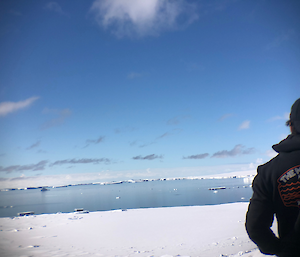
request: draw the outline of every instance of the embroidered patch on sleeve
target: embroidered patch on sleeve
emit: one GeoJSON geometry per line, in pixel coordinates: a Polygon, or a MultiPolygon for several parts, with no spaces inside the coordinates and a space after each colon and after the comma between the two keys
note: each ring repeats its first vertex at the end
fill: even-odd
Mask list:
{"type": "Polygon", "coordinates": [[[280,195],[283,202],[286,207],[300,207],[300,165],[299,165],[290,169],[280,176],[277,181],[278,183],[278,190],[280,195]]]}

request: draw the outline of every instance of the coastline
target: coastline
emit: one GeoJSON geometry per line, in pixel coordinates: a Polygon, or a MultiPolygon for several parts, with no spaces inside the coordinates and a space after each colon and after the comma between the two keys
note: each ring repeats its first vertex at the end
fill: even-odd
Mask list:
{"type": "Polygon", "coordinates": [[[244,227],[245,216],[247,209],[248,203],[231,203],[229,204],[200,206],[136,209],[83,213],[79,212],[71,213],[47,214],[10,218],[0,218],[0,255],[4,257],[21,256],[38,256],[42,257],[53,256],[135,256],[139,257],[150,256],[208,256],[232,256],[257,257],[262,256],[248,237],[244,227]]]}

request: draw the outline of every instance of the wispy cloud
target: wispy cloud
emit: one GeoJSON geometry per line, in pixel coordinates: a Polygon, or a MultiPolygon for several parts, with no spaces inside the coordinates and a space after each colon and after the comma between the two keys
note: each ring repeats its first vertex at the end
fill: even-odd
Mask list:
{"type": "Polygon", "coordinates": [[[40,140],[38,141],[27,148],[26,149],[26,150],[30,150],[35,148],[39,146],[41,142],[40,140]]]}
{"type": "Polygon", "coordinates": [[[287,112],[285,113],[281,116],[277,115],[279,116],[275,116],[267,120],[267,122],[271,122],[279,120],[288,120],[289,119],[289,115],[291,115],[287,112]]]}
{"type": "Polygon", "coordinates": [[[167,123],[169,125],[178,125],[180,123],[180,119],[177,115],[176,117],[174,117],[168,120],[167,123]]]}
{"type": "Polygon", "coordinates": [[[50,2],[46,4],[44,8],[51,11],[55,12],[61,15],[63,15],[69,17],[69,14],[68,14],[62,10],[62,7],[56,2],[50,2]]]}
{"type": "Polygon", "coordinates": [[[249,129],[250,125],[250,121],[248,120],[244,121],[239,127],[238,130],[240,130],[249,129]]]}
{"type": "Polygon", "coordinates": [[[32,171],[37,171],[44,170],[48,161],[44,160],[35,164],[23,165],[14,165],[6,167],[4,167],[0,166],[0,172],[4,172],[8,173],[15,172],[32,171]]]}
{"type": "Polygon", "coordinates": [[[136,146],[140,148],[142,148],[147,147],[156,143],[158,142],[155,141],[147,142],[140,140],[136,140],[129,142],[130,146],[136,146]]]}
{"type": "Polygon", "coordinates": [[[30,106],[31,105],[38,99],[40,98],[38,97],[32,97],[25,100],[17,102],[4,102],[0,103],[0,116],[5,116],[10,113],[15,112],[19,110],[23,109],[30,106]]]}
{"type": "Polygon", "coordinates": [[[136,0],[97,0],[92,3],[91,11],[95,14],[95,18],[98,24],[105,29],[111,29],[112,33],[119,37],[130,36],[139,36],[158,35],[161,31],[169,29],[174,29],[188,25],[195,21],[198,17],[196,10],[197,9],[196,5],[184,0],[170,1],[172,0],[142,0],[144,1],[136,0]]]}
{"type": "Polygon", "coordinates": [[[162,139],[171,135],[173,134],[169,132],[167,132],[157,137],[156,139],[162,139]]]}
{"type": "Polygon", "coordinates": [[[90,143],[92,143],[97,144],[101,142],[103,142],[104,138],[104,136],[100,136],[98,139],[94,140],[89,139],[85,142],[90,143]]]}
{"type": "Polygon", "coordinates": [[[206,13],[210,13],[222,11],[226,10],[230,5],[235,3],[239,1],[240,0],[225,0],[221,1],[208,1],[206,5],[205,7],[204,5],[204,10],[206,13]]]}
{"type": "Polygon", "coordinates": [[[42,154],[44,154],[48,152],[46,151],[41,149],[37,151],[37,153],[42,154]]]}
{"type": "Polygon", "coordinates": [[[288,31],[283,32],[271,42],[270,42],[266,47],[267,50],[271,50],[275,48],[277,48],[284,44],[286,42],[290,41],[294,35],[295,33],[296,32],[292,29],[286,30],[288,31]]]}
{"type": "Polygon", "coordinates": [[[129,142],[130,146],[136,146],[138,144],[138,140],[134,140],[134,141],[129,142]]]}
{"type": "Polygon", "coordinates": [[[149,160],[162,159],[163,157],[162,155],[158,155],[152,154],[150,155],[144,156],[144,157],[140,155],[138,156],[133,157],[132,159],[137,160],[149,160]]]}
{"type": "Polygon", "coordinates": [[[265,154],[269,157],[272,158],[274,158],[277,154],[278,156],[278,153],[272,149],[271,150],[267,150],[265,154]]]}
{"type": "Polygon", "coordinates": [[[0,172],[4,172],[8,173],[15,172],[34,171],[38,171],[45,170],[46,166],[52,167],[57,165],[74,164],[101,164],[99,163],[109,164],[113,162],[110,159],[106,158],[82,158],[78,159],[74,158],[72,159],[68,159],[60,160],[53,162],[49,163],[49,161],[45,160],[43,160],[35,164],[23,165],[13,165],[5,167],[0,166],[0,172]]]}
{"type": "Polygon", "coordinates": [[[238,144],[231,150],[225,150],[219,151],[215,153],[210,157],[213,158],[222,158],[233,157],[239,155],[251,154],[255,152],[255,149],[253,148],[247,148],[244,146],[240,144],[238,144]]]}
{"type": "Polygon", "coordinates": [[[179,124],[184,120],[189,118],[189,116],[185,115],[178,115],[180,116],[176,116],[172,118],[167,121],[167,125],[177,125],[179,124]]]}
{"type": "Polygon", "coordinates": [[[105,137],[103,136],[101,136],[97,139],[90,139],[86,140],[86,146],[84,148],[88,147],[90,144],[98,144],[102,142],[103,142],[105,137]]]}
{"type": "Polygon", "coordinates": [[[225,114],[218,119],[218,121],[222,122],[223,121],[233,116],[233,114],[232,113],[228,113],[226,114],[225,114]]]}
{"type": "Polygon", "coordinates": [[[139,145],[140,148],[143,148],[151,145],[157,143],[154,141],[146,143],[144,143],[139,145]]]}
{"type": "Polygon", "coordinates": [[[15,16],[22,16],[22,13],[18,11],[14,10],[10,10],[9,13],[10,14],[14,15],[15,16]]]}
{"type": "Polygon", "coordinates": [[[185,63],[186,70],[189,72],[203,72],[205,70],[205,66],[203,64],[199,64],[194,62],[188,62],[190,63],[185,63]]]}
{"type": "Polygon", "coordinates": [[[130,142],[129,141],[130,146],[137,146],[141,148],[146,147],[155,143],[154,141],[145,143],[144,141],[139,140],[135,140],[130,142]]]}
{"type": "Polygon", "coordinates": [[[43,112],[45,114],[51,114],[56,116],[56,118],[54,118],[43,124],[42,123],[41,129],[43,130],[63,124],[65,121],[71,114],[72,113],[70,109],[56,110],[58,109],[51,109],[46,108],[43,112]]]}
{"type": "Polygon", "coordinates": [[[209,156],[209,154],[208,153],[204,153],[204,154],[191,155],[186,157],[183,157],[183,159],[203,159],[209,156]]]}
{"type": "Polygon", "coordinates": [[[146,147],[150,145],[158,143],[158,141],[159,141],[165,138],[170,136],[181,132],[181,130],[179,129],[174,129],[170,132],[171,131],[167,132],[166,132],[157,137],[151,141],[150,142],[146,142],[146,143],[142,141],[137,140],[130,142],[130,145],[133,146],[137,145],[141,148],[146,147]]]}
{"type": "Polygon", "coordinates": [[[118,128],[114,129],[114,132],[117,134],[126,133],[134,131],[136,129],[133,127],[124,127],[122,128],[118,128]]]}
{"type": "Polygon", "coordinates": [[[142,73],[132,72],[128,74],[127,77],[129,79],[135,79],[143,76],[143,74],[142,73]]]}
{"type": "Polygon", "coordinates": [[[49,165],[51,167],[56,165],[73,164],[88,164],[92,163],[93,164],[97,164],[102,163],[107,164],[111,163],[111,160],[107,158],[87,158],[77,159],[73,158],[75,159],[71,159],[59,160],[54,162],[49,165]]]}

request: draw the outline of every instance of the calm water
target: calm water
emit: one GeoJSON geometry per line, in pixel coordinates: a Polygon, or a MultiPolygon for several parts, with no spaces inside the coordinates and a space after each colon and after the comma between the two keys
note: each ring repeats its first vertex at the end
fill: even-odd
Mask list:
{"type": "Polygon", "coordinates": [[[75,186],[59,188],[52,188],[48,191],[43,192],[39,189],[4,191],[0,191],[0,217],[5,217],[16,216],[18,212],[32,211],[36,214],[64,212],[73,212],[75,208],[83,208],[90,211],[101,211],[119,209],[162,207],[207,205],[236,202],[248,202],[252,194],[252,189],[248,181],[240,178],[233,178],[231,179],[213,179],[191,180],[181,180],[153,181],[137,183],[127,183],[107,185],[93,185],[75,186]],[[216,190],[209,190],[209,188],[216,188],[219,187],[226,187],[226,189],[216,190]]]}

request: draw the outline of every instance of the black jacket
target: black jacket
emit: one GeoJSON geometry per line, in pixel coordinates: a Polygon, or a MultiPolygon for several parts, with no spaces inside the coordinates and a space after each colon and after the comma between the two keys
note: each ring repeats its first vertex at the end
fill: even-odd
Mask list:
{"type": "Polygon", "coordinates": [[[300,134],[289,136],[278,144],[273,146],[274,150],[279,153],[278,155],[267,163],[258,167],[256,176],[253,182],[253,195],[249,205],[246,220],[246,228],[249,236],[257,245],[262,253],[269,254],[275,254],[279,256],[300,256],[300,237],[295,231],[294,227],[299,213],[300,197],[300,134]],[[275,236],[270,228],[272,225],[274,215],[275,213],[278,223],[278,230],[279,238],[275,236]]]}

